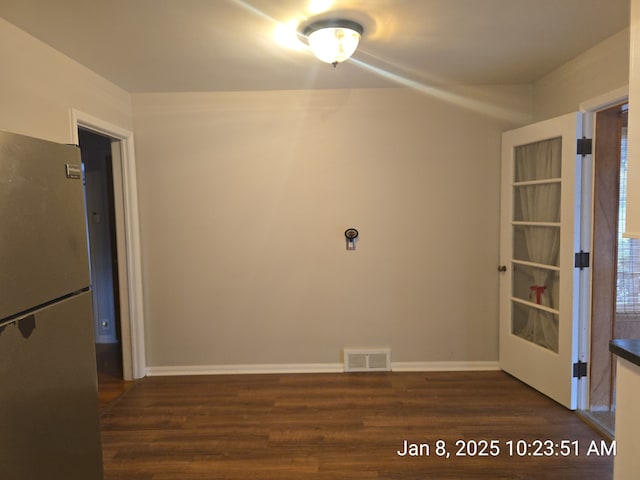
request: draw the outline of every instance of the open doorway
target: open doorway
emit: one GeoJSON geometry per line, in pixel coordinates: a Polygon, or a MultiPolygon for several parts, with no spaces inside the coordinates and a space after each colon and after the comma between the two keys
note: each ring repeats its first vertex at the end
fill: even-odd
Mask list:
{"type": "Polygon", "coordinates": [[[609,351],[609,341],[614,338],[638,338],[640,334],[640,282],[637,277],[640,272],[640,243],[623,237],[626,209],[626,163],[628,104],[621,104],[596,113],[596,140],[594,182],[594,209],[592,283],[591,337],[589,410],[586,415],[612,438],[615,434],[615,364],[609,351]]]}
{"type": "Polygon", "coordinates": [[[98,379],[109,378],[123,380],[123,375],[119,287],[114,188],[111,139],[87,130],[79,129],[78,136],[82,158],[87,216],[87,230],[89,242],[90,263],[98,379]]]}
{"type": "Polygon", "coordinates": [[[120,319],[120,340],[122,351],[122,366],[124,380],[128,381],[144,377],[146,373],[146,360],[144,338],[144,311],[142,297],[142,277],[136,173],[133,133],[116,125],[73,108],[70,112],[71,118],[73,144],[80,145],[79,132],[84,131],[92,132],[109,140],[111,147],[111,169],[113,177],[113,197],[115,209],[115,230],[117,245],[119,313],[120,319]]]}

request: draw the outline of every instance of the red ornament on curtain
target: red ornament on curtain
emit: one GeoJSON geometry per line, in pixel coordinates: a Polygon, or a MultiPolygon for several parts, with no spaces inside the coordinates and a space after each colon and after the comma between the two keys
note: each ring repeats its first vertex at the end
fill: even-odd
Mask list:
{"type": "MultiPolygon", "coordinates": [[[[541,303],[541,299],[542,295],[546,289],[548,287],[544,286],[532,285],[530,288],[532,294],[534,291],[536,296],[536,303],[540,305],[541,303]]],[[[531,293],[530,295],[531,298],[531,293]]]]}

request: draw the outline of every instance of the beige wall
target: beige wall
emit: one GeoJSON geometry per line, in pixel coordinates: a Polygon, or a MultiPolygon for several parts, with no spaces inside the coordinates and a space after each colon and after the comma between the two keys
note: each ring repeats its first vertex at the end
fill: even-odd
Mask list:
{"type": "Polygon", "coordinates": [[[629,29],[625,29],[583,53],[545,76],[533,84],[533,115],[535,120],[541,120],[555,117],[567,113],[579,110],[581,103],[611,92],[628,85],[629,79],[629,29]]]}
{"type": "Polygon", "coordinates": [[[126,129],[132,129],[130,95],[126,92],[93,72],[0,18],[0,129],[64,143],[72,142],[70,109],[74,108],[126,129]]]}
{"type": "MultiPolygon", "coordinates": [[[[143,241],[148,363],[152,367],[200,365],[339,363],[342,347],[390,346],[394,362],[463,361],[497,361],[498,236],[500,137],[507,123],[424,95],[400,89],[133,95],[143,241]],[[356,252],[346,252],[343,231],[350,226],[361,230],[356,252]]],[[[523,104],[530,104],[529,88],[522,88],[516,98],[523,104]]]]}

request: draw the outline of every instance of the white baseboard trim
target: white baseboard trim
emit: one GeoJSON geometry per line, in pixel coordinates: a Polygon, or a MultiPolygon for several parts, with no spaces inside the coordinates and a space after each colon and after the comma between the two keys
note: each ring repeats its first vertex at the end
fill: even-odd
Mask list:
{"type": "Polygon", "coordinates": [[[500,371],[499,362],[495,361],[449,361],[445,362],[437,361],[432,362],[392,362],[392,370],[396,372],[427,372],[450,371],[500,371]]]}
{"type": "Polygon", "coordinates": [[[147,367],[147,376],[193,375],[213,375],[236,374],[277,374],[300,373],[343,373],[343,363],[328,363],[326,364],[270,364],[248,365],[206,365],[184,366],[169,366],[147,367]]]}
{"type": "MultiPolygon", "coordinates": [[[[181,366],[167,366],[147,367],[146,372],[147,376],[171,376],[204,375],[247,374],[279,374],[302,373],[343,373],[345,366],[341,363],[324,363],[322,364],[273,364],[251,365],[203,365],[181,366]]],[[[392,362],[392,371],[399,372],[425,372],[448,371],[495,371],[500,370],[498,362],[482,361],[453,361],[449,362],[392,362]]]]}

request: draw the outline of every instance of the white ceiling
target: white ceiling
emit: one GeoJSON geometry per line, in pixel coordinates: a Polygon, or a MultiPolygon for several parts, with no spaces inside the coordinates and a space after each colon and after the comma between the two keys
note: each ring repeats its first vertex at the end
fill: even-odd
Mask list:
{"type": "Polygon", "coordinates": [[[629,0],[334,0],[91,0],[0,0],[0,16],[131,92],[207,91],[369,87],[390,86],[401,82],[476,84],[530,83],[603,40],[627,27],[629,23],[629,0]],[[342,16],[362,23],[365,30],[360,46],[353,59],[335,68],[317,61],[309,51],[284,48],[273,39],[277,24],[293,21],[306,22],[319,16],[327,16],[329,12],[341,11],[342,16]]]}

